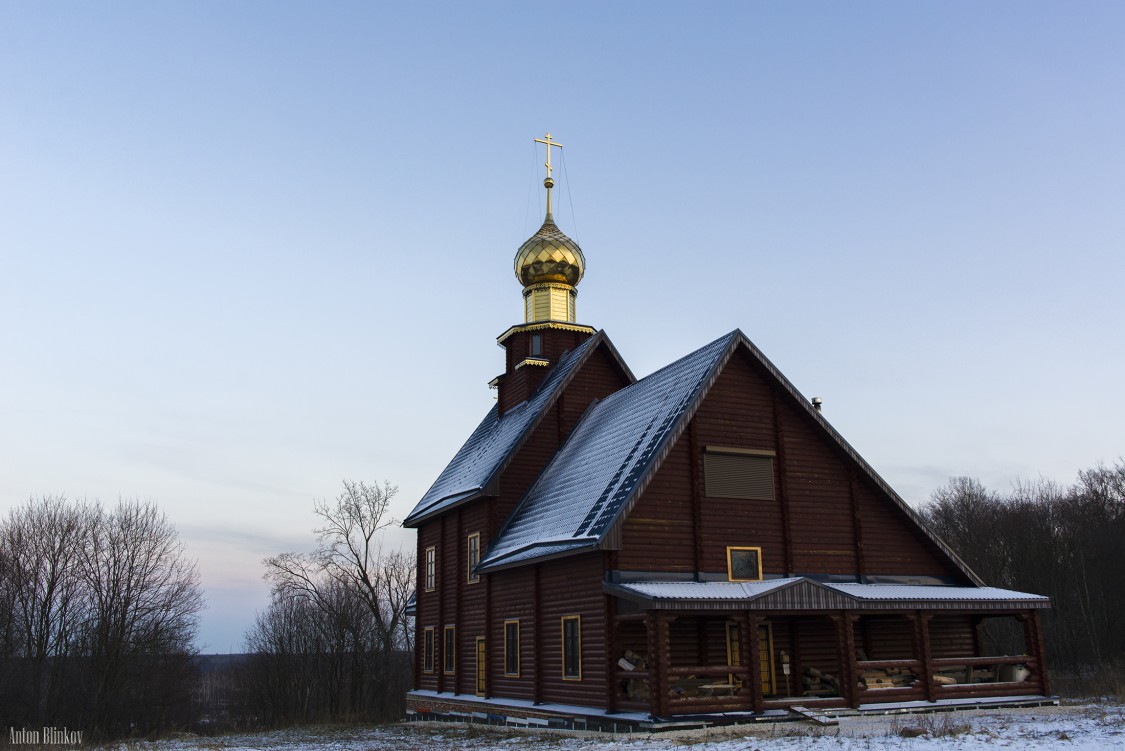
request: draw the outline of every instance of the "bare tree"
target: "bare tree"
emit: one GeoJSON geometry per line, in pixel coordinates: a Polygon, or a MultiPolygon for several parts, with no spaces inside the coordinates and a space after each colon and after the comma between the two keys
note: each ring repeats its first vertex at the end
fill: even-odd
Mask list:
{"type": "MultiPolygon", "coordinates": [[[[414,588],[414,554],[383,549],[383,531],[395,522],[386,513],[397,488],[385,482],[382,486],[344,480],[343,490],[333,502],[317,501],[313,507],[321,525],[315,529],[318,545],[311,555],[288,553],[267,559],[265,578],[272,585],[271,611],[255,625],[247,639],[262,654],[261,645],[281,646],[280,635],[294,636],[299,632],[306,643],[315,634],[321,662],[342,666],[348,677],[336,686],[337,696],[323,699],[332,706],[344,692],[349,700],[337,709],[337,715],[382,717],[390,714],[387,702],[398,690],[396,658],[412,646],[411,630],[405,611],[414,588]],[[313,609],[317,616],[302,626],[296,622],[307,617],[309,610],[294,603],[303,603],[313,609]]],[[[314,691],[313,686],[305,686],[306,693],[314,691]]],[[[395,694],[393,707],[401,700],[395,694]]]]}
{"type": "Polygon", "coordinates": [[[22,684],[22,690],[12,699],[21,707],[12,714],[26,722],[39,723],[48,719],[64,682],[60,674],[64,670],[82,614],[81,548],[90,528],[90,508],[83,503],[69,504],[62,495],[29,500],[28,505],[12,509],[0,532],[0,555],[5,561],[6,594],[12,609],[10,631],[14,656],[22,658],[8,676],[11,683],[22,684]]]}
{"type": "Polygon", "coordinates": [[[168,726],[171,715],[182,722],[190,690],[192,643],[202,602],[195,566],[186,560],[174,528],[152,503],[122,502],[109,514],[96,502],[69,503],[62,496],[34,499],[15,509],[0,524],[0,607],[5,613],[0,619],[0,725],[54,724],[85,728],[92,737],[144,733],[168,726]]]}
{"type": "Polygon", "coordinates": [[[192,641],[198,625],[197,616],[203,605],[199,576],[194,563],[187,559],[175,528],[154,504],[122,500],[110,514],[99,508],[81,551],[81,569],[88,603],[83,645],[91,663],[87,702],[92,728],[112,734],[137,723],[140,713],[153,720],[154,707],[131,690],[158,659],[164,672],[187,670],[184,658],[192,653],[192,641]]]}
{"type": "Polygon", "coordinates": [[[1102,465],[1079,472],[1077,484],[1067,488],[1046,480],[1018,483],[1004,496],[985,489],[976,479],[956,478],[934,492],[923,513],[937,532],[991,585],[1050,595],[1053,607],[1044,617],[1048,650],[1055,665],[1081,672],[1093,670],[1115,678],[1125,661],[1125,593],[1118,580],[1125,563],[1125,461],[1119,460],[1112,468],[1102,465]]]}

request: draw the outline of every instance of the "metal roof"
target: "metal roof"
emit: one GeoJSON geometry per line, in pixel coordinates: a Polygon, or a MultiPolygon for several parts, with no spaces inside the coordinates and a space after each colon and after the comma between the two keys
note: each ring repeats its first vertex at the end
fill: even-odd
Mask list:
{"type": "MultiPolygon", "coordinates": [[[[608,533],[623,518],[686,426],[726,363],[740,347],[761,364],[795,406],[820,427],[862,474],[866,475],[934,544],[969,581],[981,587],[984,583],[951,549],[927,527],[921,518],[875,471],[756,346],[738,329],[593,405],[521,501],[480,563],[481,570],[491,570],[543,558],[533,550],[566,544],[572,553],[605,545],[608,533]]],[[[498,474],[524,435],[528,433],[565,383],[553,386],[544,384],[530,402],[519,408],[536,412],[524,416],[519,440],[512,435],[518,428],[498,428],[492,412],[408,518],[406,527],[465,499],[444,500],[452,493],[468,493],[471,499],[487,493],[482,467],[494,466],[490,478],[498,474]],[[487,460],[462,460],[482,434],[489,439],[493,431],[503,435],[495,440],[506,447],[490,451],[487,460]],[[465,466],[474,479],[449,482],[446,475],[455,475],[465,466]]],[[[548,378],[568,380],[577,369],[575,361],[569,361],[565,376],[562,360],[548,378]]],[[[592,351],[591,340],[584,344],[585,358],[592,351]]],[[[593,338],[602,339],[616,353],[602,331],[593,338]]],[[[563,554],[552,549],[551,556],[563,554]]]]}
{"type": "Polygon", "coordinates": [[[490,495],[489,486],[517,449],[557,398],[579,367],[600,344],[609,340],[599,331],[575,349],[563,355],[530,399],[508,410],[502,417],[498,415],[498,405],[494,406],[403,522],[404,526],[413,527],[426,518],[483,495],[490,495]]]}
{"type": "Polygon", "coordinates": [[[729,600],[750,600],[777,589],[798,582],[800,578],[795,577],[748,582],[720,582],[652,581],[623,583],[618,585],[623,589],[648,598],[728,601],[729,600]]]}
{"type": "Polygon", "coordinates": [[[797,577],[749,582],[714,582],[652,581],[605,584],[606,591],[653,609],[680,610],[810,610],[840,609],[849,610],[955,610],[1037,609],[1050,607],[1049,597],[991,587],[840,583],[819,582],[807,577],[797,577]]]}
{"type": "Polygon", "coordinates": [[[672,439],[674,430],[718,366],[720,360],[739,332],[734,332],[591,405],[571,435],[523,499],[481,562],[482,571],[539,557],[524,553],[540,546],[565,544],[580,548],[596,546],[672,439]]]}
{"type": "Polygon", "coordinates": [[[843,583],[827,583],[826,586],[861,601],[914,600],[957,600],[961,601],[1002,600],[1036,602],[1049,602],[1049,598],[1045,596],[991,587],[959,587],[927,585],[873,584],[843,583]]]}

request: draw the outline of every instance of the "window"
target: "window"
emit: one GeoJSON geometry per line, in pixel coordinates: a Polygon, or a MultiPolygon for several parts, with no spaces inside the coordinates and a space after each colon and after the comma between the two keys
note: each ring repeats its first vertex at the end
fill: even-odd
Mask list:
{"type": "Polygon", "coordinates": [[[471,533],[467,539],[467,582],[472,583],[477,583],[480,579],[479,575],[475,570],[480,560],[480,533],[471,533]]]}
{"type": "Polygon", "coordinates": [[[520,647],[519,643],[520,627],[520,620],[505,620],[504,625],[504,676],[520,677],[520,647]]]}
{"type": "Polygon", "coordinates": [[[425,578],[424,587],[425,591],[434,591],[436,584],[436,547],[429,547],[425,549],[425,578]]]}
{"type": "Polygon", "coordinates": [[[757,581],[762,579],[761,554],[761,547],[727,547],[728,581],[757,581]]]}
{"type": "Polygon", "coordinates": [[[427,627],[424,629],[423,666],[424,673],[434,673],[434,667],[435,630],[434,627],[427,627]]]}
{"type": "Polygon", "coordinates": [[[530,355],[537,357],[542,355],[542,339],[541,334],[532,334],[530,342],[530,355]]]}
{"type": "Polygon", "coordinates": [[[756,500],[774,500],[773,452],[707,447],[704,456],[705,496],[719,498],[736,498],[756,500]]]}
{"type": "Polygon", "coordinates": [[[456,667],[456,637],[455,626],[447,625],[444,629],[443,672],[446,674],[454,674],[456,667]]]}
{"type": "Polygon", "coordinates": [[[563,663],[562,676],[564,680],[581,680],[581,623],[579,614],[562,617],[562,647],[563,663]]]}

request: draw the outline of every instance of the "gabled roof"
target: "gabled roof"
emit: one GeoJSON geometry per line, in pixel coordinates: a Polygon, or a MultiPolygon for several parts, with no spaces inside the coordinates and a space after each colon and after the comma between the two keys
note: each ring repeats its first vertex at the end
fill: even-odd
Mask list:
{"type": "Polygon", "coordinates": [[[518,506],[481,563],[481,570],[597,547],[600,540],[674,440],[685,415],[693,409],[695,399],[718,370],[720,364],[740,334],[736,331],[591,405],[573,432],[518,506]]]}
{"type": "Polygon", "coordinates": [[[498,413],[498,405],[493,407],[403,522],[404,527],[414,527],[426,519],[464,503],[486,495],[495,495],[497,491],[494,486],[503,470],[519,448],[545,415],[574,376],[600,344],[605,344],[630,380],[635,380],[604,333],[599,331],[573,350],[564,354],[529,400],[509,409],[502,417],[498,413]]]}
{"type": "Polygon", "coordinates": [[[479,565],[481,570],[496,569],[603,547],[608,532],[623,518],[662,462],[735,351],[742,347],[759,362],[796,408],[803,410],[852,461],[859,471],[873,481],[976,586],[984,584],[959,557],[928,529],[914,510],[901,499],[746,336],[738,329],[591,406],[572,434],[522,500],[479,565]]]}
{"type": "Polygon", "coordinates": [[[1050,608],[1049,597],[989,587],[983,587],[819,582],[805,577],[747,582],[692,582],[670,581],[627,582],[603,585],[607,592],[650,608],[672,610],[886,610],[919,609],[980,610],[1050,608]]]}

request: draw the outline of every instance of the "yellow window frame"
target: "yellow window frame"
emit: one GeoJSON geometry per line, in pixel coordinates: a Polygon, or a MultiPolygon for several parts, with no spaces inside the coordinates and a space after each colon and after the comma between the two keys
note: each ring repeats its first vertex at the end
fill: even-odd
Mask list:
{"type": "Polygon", "coordinates": [[[435,672],[435,661],[436,631],[435,627],[424,627],[423,648],[423,673],[432,674],[435,672]]]}
{"type": "Polygon", "coordinates": [[[456,627],[453,625],[445,625],[443,631],[443,674],[448,675],[452,675],[456,673],[456,627]]]}
{"type": "Polygon", "coordinates": [[[762,548],[759,546],[726,546],[726,556],[728,580],[732,582],[743,581],[761,581],[763,577],[762,562],[762,548]],[[757,574],[756,578],[738,578],[734,577],[733,554],[734,552],[754,551],[756,553],[757,565],[757,574]]]}
{"type": "Polygon", "coordinates": [[[436,546],[431,546],[424,549],[424,591],[429,592],[436,590],[436,546]]]}

